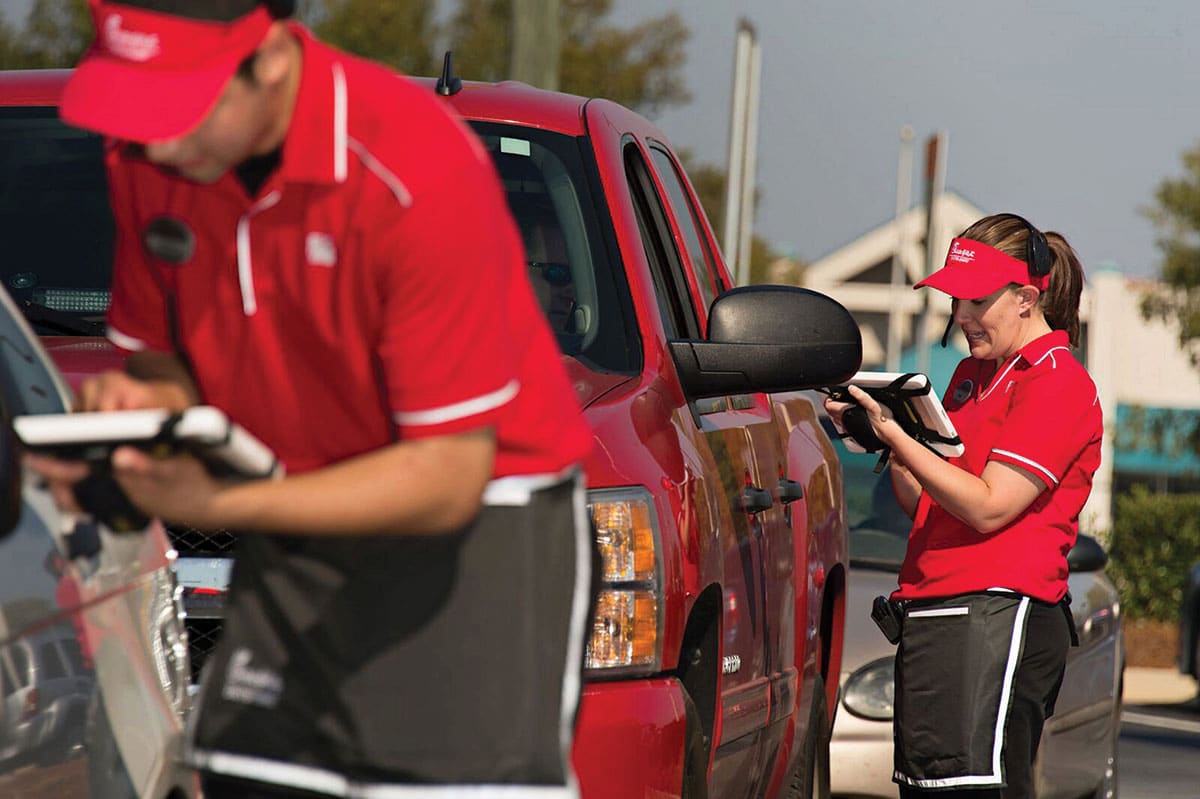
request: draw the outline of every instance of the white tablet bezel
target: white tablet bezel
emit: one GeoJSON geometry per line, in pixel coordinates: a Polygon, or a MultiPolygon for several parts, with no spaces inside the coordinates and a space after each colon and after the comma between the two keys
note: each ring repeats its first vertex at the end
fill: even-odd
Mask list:
{"type": "MultiPolygon", "coordinates": [[[[941,403],[940,398],[925,374],[914,373],[859,371],[845,385],[855,385],[870,393],[889,387],[908,373],[910,377],[899,387],[903,390],[924,392],[905,397],[905,405],[923,426],[939,436],[952,441],[958,441],[958,434],[941,403]]],[[[946,457],[960,457],[966,449],[962,443],[949,443],[933,440],[922,441],[937,453],[946,457]]],[[[867,452],[839,425],[834,426],[848,451],[859,453],[867,452]]],[[[890,418],[892,414],[890,407],[883,405],[884,413],[890,418]]]]}
{"type": "MultiPolygon", "coordinates": [[[[114,448],[124,445],[142,446],[159,438],[168,422],[175,414],[164,409],[26,415],[14,417],[13,428],[17,437],[27,449],[52,455],[89,459],[106,458],[114,448]]],[[[189,451],[232,475],[249,478],[282,476],[283,468],[269,448],[243,428],[235,424],[219,409],[212,406],[196,406],[184,410],[163,441],[168,445],[189,451]]]]}

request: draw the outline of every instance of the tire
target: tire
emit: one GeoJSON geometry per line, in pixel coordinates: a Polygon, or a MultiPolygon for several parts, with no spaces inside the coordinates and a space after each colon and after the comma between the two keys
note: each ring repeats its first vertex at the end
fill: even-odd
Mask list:
{"type": "Polygon", "coordinates": [[[804,743],[803,754],[790,781],[787,794],[790,799],[829,799],[830,789],[829,747],[831,736],[831,724],[826,706],[825,686],[822,678],[818,675],[813,686],[813,700],[810,710],[807,737],[804,743]]]}
{"type": "Polygon", "coordinates": [[[690,694],[685,689],[683,693],[686,717],[686,736],[684,754],[684,769],[681,799],[708,799],[707,773],[709,757],[709,748],[697,707],[690,694]]]}

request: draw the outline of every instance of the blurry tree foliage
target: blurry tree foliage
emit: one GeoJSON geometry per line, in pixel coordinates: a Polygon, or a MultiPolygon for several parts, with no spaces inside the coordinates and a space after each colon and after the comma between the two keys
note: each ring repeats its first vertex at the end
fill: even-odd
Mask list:
{"type": "Polygon", "coordinates": [[[1200,369],[1200,143],[1182,154],[1184,173],[1181,177],[1167,178],[1160,182],[1155,192],[1155,205],[1146,209],[1145,214],[1153,223],[1158,233],[1157,244],[1163,256],[1160,268],[1162,286],[1150,291],[1143,297],[1142,310],[1146,319],[1157,318],[1177,325],[1180,344],[1189,354],[1193,365],[1200,369]]]}
{"type": "MultiPolygon", "coordinates": [[[[677,11],[628,27],[617,27],[605,22],[612,9],[612,0],[560,0],[561,39],[559,89],[567,93],[607,98],[649,115],[666,106],[690,101],[682,71],[686,58],[685,46],[690,33],[677,11]]],[[[511,0],[459,0],[447,27],[446,36],[461,78],[498,82],[508,77],[509,61],[511,0]]]]}
{"type": "Polygon", "coordinates": [[[7,26],[0,27],[0,65],[5,69],[36,69],[74,66],[92,40],[92,29],[87,0],[34,0],[22,29],[18,32],[7,26]]]}
{"type": "MultiPolygon", "coordinates": [[[[727,173],[721,167],[696,161],[690,151],[684,150],[680,154],[685,169],[708,218],[723,252],[728,253],[729,249],[723,241],[724,219],[727,184],[727,173]]],[[[750,284],[776,282],[776,278],[770,273],[770,267],[781,257],[768,242],[757,235],[752,235],[751,243],[750,284]]],[[[797,263],[796,283],[799,284],[804,264],[797,263]]],[[[758,198],[757,191],[754,199],[757,204],[758,198]]]]}
{"type": "Polygon", "coordinates": [[[323,4],[309,0],[312,10],[308,12],[314,31],[320,38],[345,50],[390,66],[410,75],[433,75],[440,63],[432,48],[437,32],[434,16],[434,4],[428,0],[323,0],[323,4]]]}

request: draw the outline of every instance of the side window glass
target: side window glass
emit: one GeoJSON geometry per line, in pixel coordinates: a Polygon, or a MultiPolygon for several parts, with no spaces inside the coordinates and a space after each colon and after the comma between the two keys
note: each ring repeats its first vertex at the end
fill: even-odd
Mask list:
{"type": "Polygon", "coordinates": [[[675,213],[676,220],[685,245],[695,281],[706,309],[710,307],[716,293],[711,254],[707,245],[701,234],[696,209],[670,156],[659,147],[651,147],[651,155],[663,186],[667,193],[675,213]]]}
{"type": "Polygon", "coordinates": [[[29,661],[28,656],[23,646],[18,645],[10,648],[12,665],[15,677],[15,689],[25,688],[30,684],[29,667],[29,661]]]}
{"type": "Polygon", "coordinates": [[[700,326],[690,295],[682,261],[676,248],[662,200],[658,194],[649,170],[637,147],[631,143],[625,149],[626,172],[644,246],[650,267],[660,310],[669,338],[700,338],[700,326]]]}
{"type": "Polygon", "coordinates": [[[14,693],[16,689],[16,684],[11,671],[11,666],[7,648],[0,649],[0,695],[7,697],[14,693]]]}
{"type": "Polygon", "coordinates": [[[45,642],[39,648],[40,663],[43,680],[61,679],[68,676],[66,666],[54,642],[45,642]]]}
{"type": "Polygon", "coordinates": [[[72,674],[82,674],[87,671],[82,656],[82,649],[77,639],[73,638],[63,638],[61,643],[72,674]]]}

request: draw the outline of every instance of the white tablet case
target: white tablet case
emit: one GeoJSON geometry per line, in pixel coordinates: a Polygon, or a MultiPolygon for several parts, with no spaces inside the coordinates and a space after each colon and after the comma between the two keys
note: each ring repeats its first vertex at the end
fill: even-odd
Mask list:
{"type": "Polygon", "coordinates": [[[282,476],[283,468],[272,451],[242,427],[233,423],[220,409],[210,406],[194,406],[178,414],[162,409],[92,412],[17,416],[13,420],[14,432],[26,447],[51,453],[70,453],[86,459],[91,449],[95,457],[105,456],[113,447],[125,444],[140,445],[157,439],[193,452],[203,459],[214,462],[235,475],[249,478],[282,476]]]}
{"type": "MultiPolygon", "coordinates": [[[[948,457],[962,456],[965,449],[936,392],[930,384],[926,374],[912,374],[898,389],[907,392],[905,405],[921,425],[946,441],[934,439],[922,440],[925,444],[939,454],[948,457]]],[[[861,388],[869,393],[890,387],[907,373],[865,371],[856,373],[847,383],[861,388]]],[[[834,425],[848,451],[862,453],[866,451],[837,424],[834,425]]],[[[891,408],[881,402],[884,415],[893,418],[891,408]]]]}

